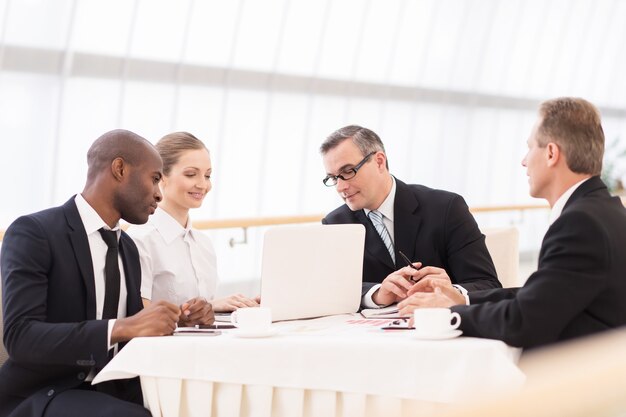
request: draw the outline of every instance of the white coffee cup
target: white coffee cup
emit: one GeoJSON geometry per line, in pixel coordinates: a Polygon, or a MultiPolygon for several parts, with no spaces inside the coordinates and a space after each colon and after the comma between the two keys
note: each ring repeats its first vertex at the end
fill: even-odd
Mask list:
{"type": "Polygon", "coordinates": [[[461,322],[461,319],[459,314],[447,308],[419,308],[414,310],[414,323],[415,331],[421,334],[438,334],[450,332],[458,328],[461,322]]]}
{"type": "Polygon", "coordinates": [[[270,309],[266,307],[247,307],[245,308],[239,308],[231,314],[231,323],[243,331],[248,332],[265,332],[269,331],[272,322],[270,309]]]}

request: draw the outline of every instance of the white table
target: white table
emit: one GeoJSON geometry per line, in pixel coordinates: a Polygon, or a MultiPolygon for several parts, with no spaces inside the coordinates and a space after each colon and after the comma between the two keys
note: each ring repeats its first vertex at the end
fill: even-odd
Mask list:
{"type": "Polygon", "coordinates": [[[387,415],[412,416],[446,404],[457,404],[486,394],[491,397],[505,390],[517,389],[523,384],[524,376],[516,365],[520,352],[499,341],[464,337],[449,340],[427,341],[412,338],[410,331],[380,331],[378,327],[363,325],[359,316],[345,315],[306,321],[277,323],[279,334],[273,337],[253,339],[239,338],[225,332],[220,336],[189,336],[138,338],[131,341],[97,376],[94,382],[140,376],[146,406],[157,416],[362,416],[387,415]]]}

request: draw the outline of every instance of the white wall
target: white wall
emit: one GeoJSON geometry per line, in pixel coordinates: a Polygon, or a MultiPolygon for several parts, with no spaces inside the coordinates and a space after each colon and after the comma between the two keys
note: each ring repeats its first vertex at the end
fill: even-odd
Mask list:
{"type": "MultiPolygon", "coordinates": [[[[538,202],[528,197],[525,172],[520,164],[539,101],[555,96],[581,95],[601,106],[607,138],[626,148],[626,42],[626,3],[604,0],[591,2],[464,0],[323,0],[196,1],[190,0],[0,0],[0,155],[1,183],[0,228],[5,228],[17,215],[59,204],[82,189],[86,171],[85,153],[92,141],[107,130],[126,127],[153,141],[174,130],[188,130],[203,139],[211,149],[214,166],[214,189],[192,218],[199,219],[325,213],[341,203],[333,190],[321,185],[324,174],[318,149],[325,136],[343,125],[357,123],[375,130],[385,142],[392,172],[403,180],[462,193],[470,206],[538,202]]],[[[225,279],[257,274],[262,230],[251,230],[247,247],[229,248],[225,242],[240,231],[210,232],[218,248],[220,268],[225,279]]],[[[545,226],[545,215],[529,214],[522,219],[520,249],[537,248],[545,226]]],[[[521,224],[517,214],[478,216],[481,227],[521,224]]],[[[626,173],[625,161],[618,161],[618,169],[626,173]]]]}

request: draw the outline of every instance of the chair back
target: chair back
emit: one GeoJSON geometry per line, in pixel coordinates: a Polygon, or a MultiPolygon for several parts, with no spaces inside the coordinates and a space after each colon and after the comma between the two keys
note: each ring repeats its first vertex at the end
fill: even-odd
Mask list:
{"type": "Polygon", "coordinates": [[[483,231],[486,237],[486,245],[494,263],[498,277],[503,287],[507,288],[520,286],[519,271],[519,233],[516,227],[506,227],[504,228],[488,228],[483,231]]]}

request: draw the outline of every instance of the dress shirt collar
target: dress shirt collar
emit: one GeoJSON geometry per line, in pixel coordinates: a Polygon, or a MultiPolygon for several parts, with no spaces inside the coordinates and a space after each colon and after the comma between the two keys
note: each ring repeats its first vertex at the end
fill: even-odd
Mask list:
{"type": "Polygon", "coordinates": [[[179,237],[184,237],[187,235],[192,235],[191,230],[191,219],[189,218],[187,223],[187,227],[182,227],[179,222],[163,209],[157,208],[154,214],[151,216],[150,221],[155,227],[166,243],[169,244],[179,237]]]}
{"type": "MultiPolygon", "coordinates": [[[[394,208],[396,189],[396,183],[395,178],[391,175],[392,181],[392,186],[390,191],[388,195],[381,205],[377,209],[382,215],[388,219],[393,223],[394,219],[394,208]]],[[[364,209],[365,215],[367,216],[371,210],[368,209],[364,209]]]]}
{"type": "Polygon", "coordinates": [[[557,200],[552,208],[550,215],[549,222],[550,225],[556,221],[561,214],[564,207],[571,196],[578,187],[590,178],[586,178],[572,186],[561,195],[557,200]]]}
{"type": "Polygon", "coordinates": [[[119,240],[121,230],[118,222],[112,230],[95,210],[84,198],[79,192],[75,198],[75,203],[84,226],[87,236],[97,231],[101,228],[116,231],[119,240]]]}

